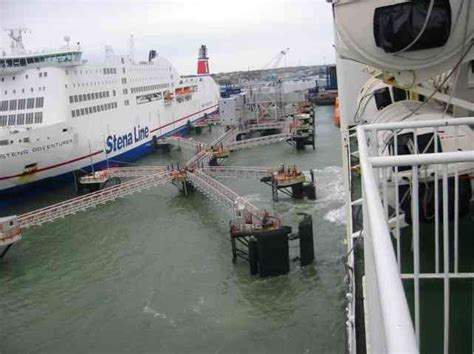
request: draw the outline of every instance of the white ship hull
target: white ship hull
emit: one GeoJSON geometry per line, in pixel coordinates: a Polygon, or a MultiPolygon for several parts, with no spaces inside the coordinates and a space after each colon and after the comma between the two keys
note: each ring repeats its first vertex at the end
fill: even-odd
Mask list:
{"type": "Polygon", "coordinates": [[[187,124],[217,110],[219,95],[218,86],[210,76],[179,77],[168,61],[160,58],[155,63],[135,64],[120,64],[120,58],[107,66],[114,67],[113,75],[103,75],[103,66],[81,65],[68,68],[49,67],[40,70],[47,73],[47,80],[38,78],[37,69],[27,69],[4,77],[2,92],[0,103],[34,96],[28,92],[11,95],[23,77],[30,77],[27,81],[41,81],[42,92],[33,95],[45,97],[39,109],[24,107],[13,112],[0,112],[0,123],[3,114],[6,119],[30,112],[42,111],[42,122],[38,124],[7,126],[0,127],[0,193],[9,192],[36,182],[109,161],[110,165],[133,160],[153,150],[153,139],[183,129],[187,124]],[[85,102],[80,102],[74,96],[83,96],[85,102]],[[107,95],[99,97],[97,93],[107,91],[107,95]],[[91,98],[85,97],[83,92],[91,92],[91,98]],[[14,82],[8,85],[13,75],[17,76],[14,82]]]}
{"type": "Polygon", "coordinates": [[[203,108],[199,102],[190,102],[178,110],[173,110],[172,106],[163,108],[159,114],[149,119],[138,116],[133,120],[134,112],[123,112],[124,118],[113,117],[116,122],[110,122],[105,118],[99,127],[93,122],[84,122],[73,124],[66,122],[35,129],[34,131],[18,134],[18,138],[22,140],[22,135],[28,135],[32,143],[17,144],[2,148],[0,152],[1,173],[0,178],[0,191],[3,191],[91,166],[108,160],[111,164],[135,159],[151,151],[153,137],[159,137],[186,127],[188,121],[194,121],[217,110],[217,105],[216,101],[210,101],[203,108]],[[118,144],[118,138],[123,142],[118,144]],[[122,138],[127,135],[127,139],[122,138]]]}

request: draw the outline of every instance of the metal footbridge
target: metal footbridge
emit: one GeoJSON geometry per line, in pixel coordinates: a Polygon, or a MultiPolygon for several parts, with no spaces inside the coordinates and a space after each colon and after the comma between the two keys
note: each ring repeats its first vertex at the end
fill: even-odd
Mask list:
{"type": "MultiPolygon", "coordinates": [[[[298,227],[298,234],[291,234],[291,227],[282,225],[280,217],[259,208],[215,178],[245,178],[259,180],[267,184],[271,180],[274,201],[281,183],[294,184],[293,196],[302,195],[304,178],[301,172],[297,172],[296,167],[290,168],[285,172],[284,165],[275,171],[268,167],[219,166],[218,162],[228,157],[231,151],[277,143],[292,138],[286,133],[236,141],[241,130],[234,128],[228,130],[209,144],[176,136],[166,138],[157,143],[180,146],[194,152],[193,157],[181,166],[143,166],[111,167],[82,176],[80,171],[75,172],[75,179],[78,192],[87,191],[86,194],[17,216],[0,217],[0,258],[4,256],[13,244],[21,239],[23,230],[64,218],[111,201],[166,184],[176,185],[185,196],[193,190],[198,190],[220,206],[231,216],[229,228],[233,262],[240,258],[249,262],[251,275],[258,273],[262,276],[286,274],[289,270],[288,241],[300,238],[301,265],[306,265],[314,259],[312,235],[312,221],[307,218],[298,227]]],[[[270,130],[270,125],[262,128],[270,130]]]]}
{"type": "Polygon", "coordinates": [[[240,212],[251,216],[253,224],[258,224],[262,219],[263,212],[254,206],[245,199],[217,180],[212,176],[227,177],[260,178],[271,175],[271,170],[267,168],[235,167],[208,167],[192,170],[184,169],[180,170],[170,169],[165,166],[139,166],[135,167],[116,167],[104,170],[99,172],[107,174],[110,178],[114,177],[129,178],[129,180],[107,188],[29,212],[17,217],[19,228],[24,229],[54,221],[120,198],[178,180],[190,182],[194,187],[223,207],[230,214],[235,218],[240,212]]]}
{"type": "Polygon", "coordinates": [[[135,172],[132,168],[125,167],[122,173],[119,168],[114,168],[112,175],[126,177],[141,176],[129,181],[94,192],[32,211],[28,213],[18,216],[18,223],[21,229],[23,229],[54,221],[87,209],[92,208],[116,199],[121,198],[149,189],[153,188],[171,181],[172,177],[170,171],[161,171],[146,175],[143,175],[144,171],[143,167],[138,167],[135,172]]]}
{"type": "MultiPolygon", "coordinates": [[[[210,144],[178,137],[170,137],[163,140],[167,143],[193,149],[197,152],[184,166],[185,179],[206,195],[225,207],[235,217],[237,212],[249,215],[256,224],[262,217],[262,212],[213,177],[260,178],[271,175],[271,168],[207,166],[208,162],[215,156],[216,151],[212,147],[220,144],[225,149],[233,151],[240,149],[280,142],[287,138],[287,134],[280,134],[239,141],[235,140],[238,129],[230,129],[210,144]]],[[[57,220],[117,199],[171,182],[176,181],[176,170],[166,166],[134,166],[132,167],[112,167],[83,177],[83,182],[91,184],[109,180],[113,178],[124,179],[121,183],[58,203],[20,215],[16,219],[16,226],[22,229],[28,228],[57,220]]]]}
{"type": "MultiPolygon", "coordinates": [[[[237,137],[241,130],[233,127],[210,143],[174,136],[160,140],[158,144],[169,144],[191,150],[195,154],[182,166],[143,166],[111,167],[78,178],[78,185],[89,193],[17,216],[0,218],[0,246],[7,246],[7,250],[12,244],[21,239],[22,230],[70,216],[105,203],[169,183],[176,185],[186,194],[189,188],[195,188],[223,207],[231,216],[231,237],[242,241],[241,237],[247,237],[266,230],[277,230],[282,227],[280,218],[258,208],[219,181],[215,177],[247,178],[260,180],[271,177],[274,172],[270,167],[253,167],[219,166],[216,161],[226,158],[231,151],[261,146],[286,141],[292,137],[289,133],[276,134],[237,141],[237,137]]],[[[283,125],[280,123],[266,123],[261,129],[274,129],[283,125]]],[[[239,251],[232,240],[234,259],[239,251]]],[[[256,124],[252,129],[260,129],[256,124]]],[[[5,250],[0,256],[5,255],[5,250]]]]}

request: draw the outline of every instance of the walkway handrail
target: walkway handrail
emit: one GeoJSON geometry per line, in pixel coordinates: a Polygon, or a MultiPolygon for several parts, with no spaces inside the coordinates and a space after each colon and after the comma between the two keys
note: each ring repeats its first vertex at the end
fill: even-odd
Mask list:
{"type": "MultiPolygon", "coordinates": [[[[372,348],[376,351],[381,350],[388,353],[419,353],[413,325],[398,268],[387,222],[384,213],[384,209],[379,194],[379,187],[376,182],[374,171],[370,162],[365,131],[366,126],[359,126],[357,130],[363,190],[364,220],[364,242],[370,246],[366,248],[366,263],[373,259],[374,264],[372,266],[375,279],[367,279],[368,283],[372,280],[376,283],[367,285],[367,301],[373,307],[380,307],[373,310],[376,315],[379,311],[384,338],[373,338],[380,344],[381,348],[372,348]],[[377,292],[371,295],[371,289],[377,292]]],[[[376,318],[372,318],[372,322],[376,322],[376,318]]],[[[372,333],[374,337],[379,333],[372,333]]]]}
{"type": "Polygon", "coordinates": [[[255,178],[259,179],[263,177],[272,176],[272,169],[269,167],[255,167],[233,166],[206,166],[200,169],[206,173],[213,176],[224,177],[255,178]]]}
{"type": "Polygon", "coordinates": [[[130,166],[132,167],[126,166],[128,167],[112,167],[105,170],[109,177],[117,177],[122,178],[150,176],[148,175],[153,174],[166,171],[169,168],[166,166],[130,166]]]}
{"type": "Polygon", "coordinates": [[[291,139],[292,135],[285,133],[283,134],[278,134],[261,137],[247,139],[230,143],[224,146],[231,151],[239,150],[240,149],[256,147],[283,141],[291,139]]]}
{"type": "Polygon", "coordinates": [[[107,202],[125,196],[169,182],[172,178],[169,172],[160,172],[148,176],[140,177],[130,181],[81,196],[29,212],[18,217],[18,221],[21,228],[27,228],[60,218],[107,202]]]}

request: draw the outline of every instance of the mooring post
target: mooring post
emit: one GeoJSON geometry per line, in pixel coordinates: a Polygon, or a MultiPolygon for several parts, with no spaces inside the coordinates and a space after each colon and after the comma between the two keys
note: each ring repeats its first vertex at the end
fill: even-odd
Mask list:
{"type": "Polygon", "coordinates": [[[188,195],[187,190],[187,184],[185,180],[184,182],[183,180],[182,185],[183,194],[186,196],[188,195]]]}
{"type": "Polygon", "coordinates": [[[231,222],[229,222],[230,230],[229,234],[230,236],[232,252],[232,262],[235,263],[236,263],[237,259],[236,242],[234,236],[233,238],[232,230],[232,226],[231,222]]]}
{"type": "Polygon", "coordinates": [[[275,180],[273,178],[272,181],[272,197],[273,201],[278,202],[278,188],[275,180]]]}
{"type": "Polygon", "coordinates": [[[6,254],[13,244],[8,244],[10,245],[7,245],[3,252],[0,254],[0,258],[3,258],[6,254]]]}

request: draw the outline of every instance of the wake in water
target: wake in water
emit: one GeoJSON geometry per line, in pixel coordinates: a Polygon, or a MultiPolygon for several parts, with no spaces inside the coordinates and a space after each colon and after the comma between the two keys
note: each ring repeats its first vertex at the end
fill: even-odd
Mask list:
{"type": "MultiPolygon", "coordinates": [[[[284,217],[290,217],[297,213],[308,213],[314,215],[324,213],[324,219],[332,223],[343,225],[345,224],[344,191],[342,177],[342,168],[338,166],[329,166],[323,169],[313,169],[317,191],[317,197],[316,201],[302,200],[304,201],[296,201],[284,195],[280,195],[280,200],[276,203],[271,203],[266,197],[259,193],[244,195],[247,200],[258,207],[264,209],[270,209],[284,217]]],[[[310,180],[310,172],[305,173],[307,180],[310,180]]]]}

